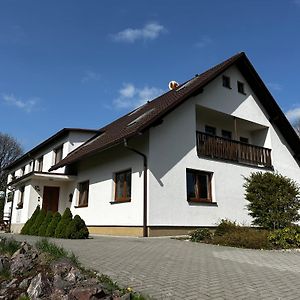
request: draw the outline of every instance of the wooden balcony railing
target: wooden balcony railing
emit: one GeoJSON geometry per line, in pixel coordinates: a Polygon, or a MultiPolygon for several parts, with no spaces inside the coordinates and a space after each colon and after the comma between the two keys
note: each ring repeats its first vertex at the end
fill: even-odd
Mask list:
{"type": "Polygon", "coordinates": [[[268,168],[272,168],[271,155],[271,149],[269,149],[244,143],[237,141],[231,140],[216,136],[214,136],[201,132],[197,132],[197,150],[198,156],[202,156],[209,157],[213,159],[218,159],[230,161],[254,166],[258,166],[268,168]]]}

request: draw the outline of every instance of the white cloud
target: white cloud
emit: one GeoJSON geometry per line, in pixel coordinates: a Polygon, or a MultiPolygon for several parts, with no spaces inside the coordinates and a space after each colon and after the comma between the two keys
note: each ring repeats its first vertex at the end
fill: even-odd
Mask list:
{"type": "Polygon", "coordinates": [[[203,48],[207,46],[212,43],[212,39],[209,37],[205,36],[201,38],[200,41],[199,41],[194,45],[198,48],[203,48]]]}
{"type": "Polygon", "coordinates": [[[300,120],[300,107],[296,107],[292,109],[291,109],[286,112],[286,116],[291,123],[296,122],[294,121],[300,120]]]}
{"type": "Polygon", "coordinates": [[[33,110],[37,103],[39,99],[40,98],[33,97],[35,98],[30,98],[27,100],[23,100],[19,98],[18,98],[13,94],[2,94],[2,98],[5,104],[11,105],[23,110],[29,113],[30,112],[33,110]]]}
{"type": "Polygon", "coordinates": [[[130,108],[135,108],[145,103],[146,102],[151,100],[162,94],[164,91],[160,88],[144,86],[143,88],[139,88],[135,87],[132,83],[124,83],[122,88],[119,91],[119,97],[117,98],[113,101],[113,105],[114,107],[119,109],[130,108]]]}
{"type": "Polygon", "coordinates": [[[283,88],[282,85],[281,85],[277,83],[269,83],[267,84],[270,89],[276,91],[282,91],[283,88]]]}
{"type": "Polygon", "coordinates": [[[101,79],[101,75],[100,74],[90,70],[86,70],[84,75],[81,80],[81,83],[84,83],[92,81],[97,81],[101,79]]]}
{"type": "Polygon", "coordinates": [[[162,25],[158,23],[154,22],[152,22],[147,24],[142,28],[135,29],[131,28],[128,28],[113,35],[112,36],[113,40],[119,42],[123,42],[132,43],[139,39],[144,40],[153,40],[157,38],[161,34],[167,32],[166,28],[162,25]]]}

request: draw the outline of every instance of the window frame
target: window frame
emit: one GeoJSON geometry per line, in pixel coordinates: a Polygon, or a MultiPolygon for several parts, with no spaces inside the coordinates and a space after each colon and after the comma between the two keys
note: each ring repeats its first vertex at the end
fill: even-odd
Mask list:
{"type": "Polygon", "coordinates": [[[237,86],[238,92],[244,95],[246,95],[245,90],[245,84],[243,82],[239,81],[237,81],[237,86]]]}
{"type": "Polygon", "coordinates": [[[54,164],[56,164],[60,162],[63,158],[63,144],[61,144],[61,145],[55,148],[54,151],[54,164]],[[61,149],[59,160],[58,159],[58,154],[61,149]]]}
{"type": "Polygon", "coordinates": [[[43,156],[41,156],[37,158],[37,170],[38,172],[42,172],[43,168],[43,156]]]}
{"type": "Polygon", "coordinates": [[[114,203],[131,202],[132,188],[132,169],[126,169],[126,170],[115,172],[114,177],[114,203]],[[124,175],[124,182],[123,186],[122,197],[117,197],[118,193],[117,187],[118,189],[117,177],[122,174],[124,175]],[[127,187],[128,185],[126,179],[126,174],[127,174],[130,173],[130,195],[128,198],[126,195],[127,191],[127,187]]]}
{"type": "Polygon", "coordinates": [[[228,89],[232,89],[231,86],[231,81],[229,76],[225,75],[223,75],[222,78],[222,86],[228,88],[228,89]]]}
{"type": "Polygon", "coordinates": [[[21,186],[19,189],[19,197],[17,205],[16,209],[17,207],[17,209],[21,209],[23,208],[24,200],[25,186],[21,186]]]}
{"type": "Polygon", "coordinates": [[[217,131],[216,127],[214,127],[209,125],[205,125],[204,130],[206,134],[213,136],[217,136],[217,131]],[[208,132],[208,130],[209,132],[211,128],[214,133],[212,133],[208,132]]]}
{"type": "Polygon", "coordinates": [[[232,132],[231,131],[222,129],[221,132],[222,139],[223,138],[228,140],[232,140],[232,132]],[[230,134],[229,135],[227,135],[231,137],[226,137],[226,134],[230,134]]]}
{"type": "Polygon", "coordinates": [[[79,182],[77,185],[78,195],[77,204],[76,208],[82,207],[86,207],[88,206],[89,194],[89,180],[84,180],[86,181],[79,182]],[[81,199],[83,196],[83,194],[86,190],[86,201],[84,202],[81,201],[81,199]],[[85,190],[82,189],[82,188],[84,185],[88,188],[85,190]]]}
{"type": "Polygon", "coordinates": [[[212,184],[213,172],[209,172],[201,170],[190,169],[186,169],[186,194],[187,200],[188,202],[205,203],[213,204],[212,189],[212,184]],[[194,174],[196,177],[196,183],[197,187],[195,191],[194,190],[195,194],[196,197],[190,198],[188,195],[188,173],[194,174]],[[207,185],[206,183],[207,189],[207,198],[201,198],[200,195],[201,191],[201,187],[199,186],[200,182],[199,178],[200,176],[201,175],[205,175],[207,179],[207,185]]]}

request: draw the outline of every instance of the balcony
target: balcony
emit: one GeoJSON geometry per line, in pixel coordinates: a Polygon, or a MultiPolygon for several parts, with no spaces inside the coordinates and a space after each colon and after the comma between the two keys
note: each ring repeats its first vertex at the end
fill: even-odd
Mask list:
{"type": "Polygon", "coordinates": [[[272,169],[271,154],[271,149],[266,148],[258,146],[248,144],[233,140],[226,139],[221,137],[210,135],[203,132],[197,131],[197,153],[199,157],[205,157],[233,162],[247,165],[265,168],[272,169]]]}

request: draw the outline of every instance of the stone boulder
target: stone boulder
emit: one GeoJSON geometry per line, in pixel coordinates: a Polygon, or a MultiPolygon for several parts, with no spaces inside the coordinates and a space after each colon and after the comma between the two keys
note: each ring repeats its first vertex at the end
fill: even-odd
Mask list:
{"type": "Polygon", "coordinates": [[[34,300],[43,299],[43,298],[48,299],[51,294],[52,290],[51,286],[51,282],[49,280],[44,274],[40,273],[39,273],[32,279],[30,284],[27,290],[27,293],[30,298],[30,299],[34,300]]]}

